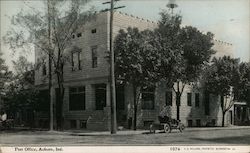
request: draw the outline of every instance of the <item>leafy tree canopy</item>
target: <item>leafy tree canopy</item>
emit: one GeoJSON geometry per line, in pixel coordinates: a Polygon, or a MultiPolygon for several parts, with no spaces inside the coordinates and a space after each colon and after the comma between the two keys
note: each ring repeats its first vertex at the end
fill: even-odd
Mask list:
{"type": "Polygon", "coordinates": [[[250,106],[250,103],[250,71],[250,63],[245,62],[241,62],[243,63],[240,63],[237,75],[234,80],[235,82],[235,100],[242,101],[247,101],[250,106]]]}
{"type": "Polygon", "coordinates": [[[12,76],[12,72],[7,70],[9,69],[8,68],[5,64],[5,62],[3,58],[2,59],[2,54],[0,51],[0,94],[4,94],[5,92],[5,87],[7,82],[9,82],[12,76]]]}
{"type": "Polygon", "coordinates": [[[160,39],[160,45],[162,46],[160,49],[162,53],[161,54],[166,56],[162,56],[162,65],[163,65],[162,69],[165,74],[163,72],[165,79],[173,83],[180,81],[183,83],[193,82],[198,80],[205,65],[210,62],[211,55],[216,52],[212,49],[213,44],[212,39],[213,41],[213,34],[209,32],[205,34],[201,32],[196,28],[191,26],[181,27],[181,22],[182,20],[180,15],[170,15],[166,10],[160,13],[161,17],[158,28],[155,30],[157,34],[160,39]],[[171,57],[171,60],[165,60],[171,57]]]}
{"type": "Polygon", "coordinates": [[[157,81],[157,75],[158,67],[161,63],[160,62],[160,55],[157,47],[157,43],[159,43],[155,41],[155,36],[153,32],[148,30],[142,31],[140,32],[137,28],[133,28],[129,27],[126,31],[120,30],[115,40],[115,44],[114,49],[115,50],[116,76],[117,79],[125,81],[127,83],[131,83],[138,86],[148,85],[157,81]]]}
{"type": "Polygon", "coordinates": [[[214,58],[212,61],[212,65],[208,67],[207,71],[206,72],[205,86],[206,88],[209,92],[214,94],[217,95],[227,96],[231,94],[231,87],[235,88],[234,92],[235,91],[237,91],[237,85],[239,81],[239,65],[239,59],[235,59],[228,56],[224,56],[219,58],[214,58]]]}

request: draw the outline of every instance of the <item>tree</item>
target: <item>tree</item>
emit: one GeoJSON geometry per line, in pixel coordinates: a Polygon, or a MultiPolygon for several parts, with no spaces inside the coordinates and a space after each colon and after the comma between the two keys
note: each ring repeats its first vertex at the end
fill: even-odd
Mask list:
{"type": "MultiPolygon", "coordinates": [[[[18,60],[16,61],[12,61],[14,66],[15,72],[13,76],[11,77],[9,82],[6,88],[6,93],[3,98],[4,98],[4,102],[3,106],[10,116],[15,117],[16,113],[18,112],[22,114],[22,112],[26,111],[27,112],[33,112],[39,104],[40,103],[37,103],[38,96],[37,98],[38,93],[34,85],[34,67],[32,63],[27,61],[27,60],[24,56],[20,56],[18,60]],[[33,111],[28,111],[28,110],[32,110],[33,111]]],[[[34,122],[34,120],[30,120],[30,123],[34,122]]]]}
{"type": "Polygon", "coordinates": [[[222,127],[224,127],[224,120],[226,112],[233,106],[234,102],[234,95],[239,92],[239,86],[237,85],[240,81],[239,75],[240,77],[239,68],[239,59],[235,59],[228,56],[224,56],[221,58],[214,58],[212,61],[212,65],[208,66],[208,67],[205,74],[205,88],[208,92],[213,94],[216,95],[220,95],[221,99],[220,104],[221,104],[222,114],[222,127]]]}
{"type": "Polygon", "coordinates": [[[117,81],[122,81],[127,84],[131,84],[133,87],[134,96],[133,113],[133,120],[134,130],[136,130],[137,120],[137,111],[143,87],[154,86],[158,79],[157,74],[158,70],[157,69],[160,64],[158,51],[156,47],[156,43],[154,33],[148,30],[140,31],[136,28],[132,28],[130,27],[125,30],[120,30],[114,42],[115,62],[115,73],[117,81]]]}
{"type": "MultiPolygon", "coordinates": [[[[66,63],[70,61],[70,53],[68,50],[72,47],[72,43],[71,39],[73,34],[83,25],[83,23],[93,18],[92,14],[93,10],[86,11],[81,7],[86,5],[90,0],[70,0],[72,1],[60,0],[56,1],[52,0],[47,0],[48,9],[43,12],[29,6],[30,10],[26,12],[22,11],[16,15],[12,17],[12,25],[16,28],[12,28],[5,37],[5,42],[9,44],[10,48],[14,50],[14,51],[18,48],[22,48],[27,49],[27,47],[31,45],[35,47],[35,50],[39,50],[44,56],[41,61],[51,61],[49,68],[53,67],[52,69],[53,73],[49,75],[55,75],[56,80],[58,88],[58,100],[60,105],[60,109],[58,109],[57,124],[58,128],[62,128],[63,122],[63,118],[62,114],[64,94],[64,67],[66,63]]],[[[52,77],[49,77],[49,81],[51,81],[52,77]]],[[[40,61],[36,61],[37,63],[40,61]]]]}
{"type": "Polygon", "coordinates": [[[216,52],[212,49],[213,44],[212,42],[213,38],[213,34],[209,32],[205,34],[201,33],[198,29],[194,27],[188,26],[181,28],[181,22],[182,20],[180,15],[171,15],[166,11],[164,11],[159,14],[161,14],[161,19],[159,22],[158,27],[155,31],[160,41],[159,46],[160,44],[161,59],[162,63],[161,70],[162,78],[167,81],[167,85],[171,87],[176,94],[177,120],[179,120],[180,116],[180,111],[181,97],[185,87],[187,84],[191,84],[198,81],[204,68],[209,62],[211,55],[216,52]]]}
{"type": "Polygon", "coordinates": [[[29,88],[29,87],[34,85],[34,64],[31,63],[33,62],[29,62],[26,57],[23,56],[19,56],[18,60],[14,61],[12,61],[14,69],[15,74],[15,78],[21,81],[22,82],[19,82],[23,89],[24,88],[29,88]],[[26,85],[27,87],[24,86],[26,85]]]}
{"type": "Polygon", "coordinates": [[[3,58],[1,57],[2,55],[1,51],[0,54],[0,95],[5,94],[5,91],[6,83],[10,81],[10,79],[12,76],[12,72],[8,70],[8,68],[5,64],[5,62],[3,58]]]}
{"type": "Polygon", "coordinates": [[[237,81],[234,88],[235,90],[234,99],[240,101],[246,101],[250,106],[250,98],[249,94],[250,90],[250,63],[245,62],[241,62],[239,65],[239,72],[237,76],[236,75],[234,80],[237,81]]]}

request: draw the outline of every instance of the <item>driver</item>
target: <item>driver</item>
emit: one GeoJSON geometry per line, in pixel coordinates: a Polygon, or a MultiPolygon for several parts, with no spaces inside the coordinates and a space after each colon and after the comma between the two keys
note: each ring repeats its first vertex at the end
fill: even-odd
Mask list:
{"type": "Polygon", "coordinates": [[[165,104],[159,114],[159,116],[163,117],[166,116],[171,117],[169,108],[168,108],[165,104]]]}

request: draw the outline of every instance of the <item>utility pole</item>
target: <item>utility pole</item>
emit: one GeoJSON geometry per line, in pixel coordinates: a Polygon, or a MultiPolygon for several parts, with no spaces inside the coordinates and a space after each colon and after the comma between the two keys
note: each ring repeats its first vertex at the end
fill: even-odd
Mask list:
{"type": "MultiPolygon", "coordinates": [[[[178,100],[175,100],[179,103],[176,103],[177,109],[177,120],[179,120],[180,116],[180,103],[181,99],[179,98],[181,98],[181,94],[179,88],[179,82],[181,82],[177,80],[177,88],[176,99],[178,100]]],[[[169,4],[168,2],[167,7],[171,9],[171,13],[172,19],[171,21],[173,25],[174,24],[174,20],[173,22],[174,17],[173,12],[174,8],[175,8],[179,6],[175,3],[175,0],[169,0],[169,4]]],[[[171,43],[175,42],[174,41],[174,37],[175,36],[171,35],[171,39],[172,41],[171,43]]]]}
{"type": "Polygon", "coordinates": [[[53,114],[53,104],[52,87],[52,62],[51,55],[52,57],[51,53],[52,52],[51,48],[52,50],[51,35],[51,1],[49,0],[47,0],[48,12],[48,33],[49,49],[49,54],[48,52],[49,58],[49,73],[48,71],[49,75],[49,92],[50,108],[50,131],[51,131],[55,130],[53,128],[54,123],[53,122],[54,117],[53,114]]]}
{"type": "Polygon", "coordinates": [[[114,58],[113,41],[113,14],[114,4],[114,0],[111,0],[110,17],[110,44],[111,66],[110,72],[111,80],[111,112],[111,134],[116,134],[117,130],[117,126],[116,111],[116,97],[115,82],[114,65],[114,58]]]}
{"type": "MultiPolygon", "coordinates": [[[[111,2],[105,2],[102,4],[106,4],[110,3],[110,36],[109,44],[110,46],[110,85],[111,93],[110,91],[111,97],[111,134],[116,134],[117,132],[117,127],[116,110],[116,95],[115,82],[114,65],[114,58],[113,41],[113,19],[114,9],[123,8],[124,6],[114,8],[114,0],[109,1],[111,2]]],[[[107,9],[103,11],[108,11],[109,9],[107,9]]],[[[117,1],[119,0],[115,0],[117,1]]]]}

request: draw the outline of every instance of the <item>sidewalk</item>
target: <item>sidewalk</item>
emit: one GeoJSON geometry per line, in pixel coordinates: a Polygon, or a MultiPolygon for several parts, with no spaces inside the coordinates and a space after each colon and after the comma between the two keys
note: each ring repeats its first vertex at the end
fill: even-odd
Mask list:
{"type": "MultiPolygon", "coordinates": [[[[66,130],[68,131],[63,131],[63,133],[75,136],[106,136],[111,135],[110,131],[88,131],[76,130],[78,131],[66,130]]],[[[229,130],[236,129],[234,130],[245,129],[250,129],[250,126],[231,126],[227,127],[200,127],[184,128],[186,129],[182,132],[195,131],[200,131],[217,130],[229,130]]],[[[149,131],[150,130],[135,130],[137,131],[131,130],[124,130],[120,131],[116,131],[118,132],[114,135],[135,135],[146,134],[150,134],[149,131]]],[[[59,131],[58,133],[60,133],[59,131]]]]}
{"type": "Polygon", "coordinates": [[[241,129],[250,129],[250,126],[238,126],[230,125],[232,126],[224,127],[193,127],[185,128],[186,131],[200,131],[215,130],[232,130],[236,129],[234,130],[241,129]]]}

